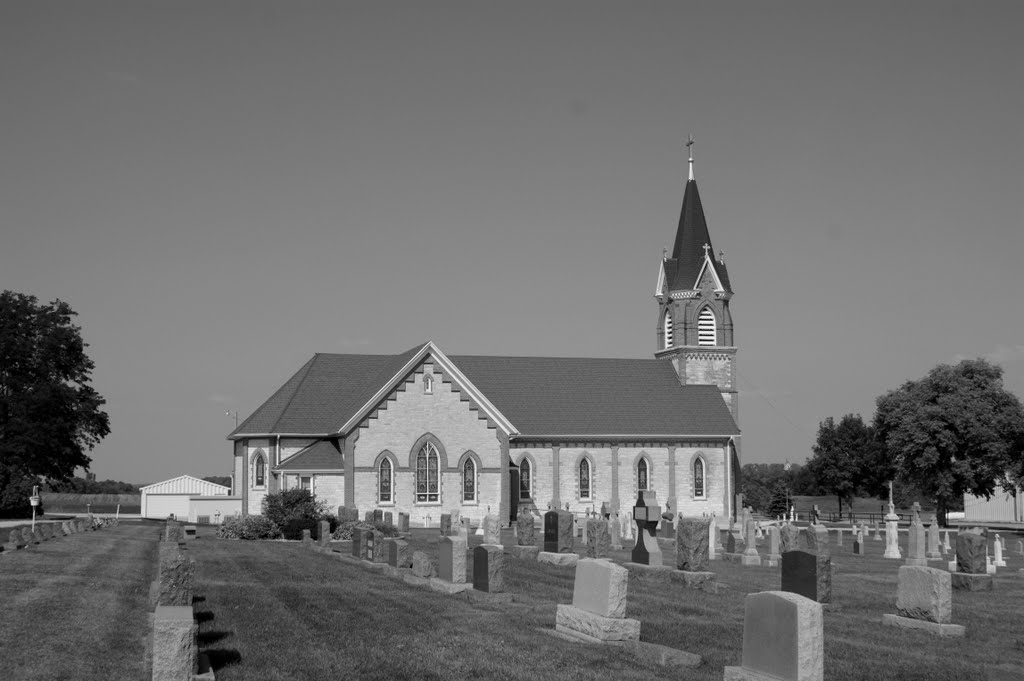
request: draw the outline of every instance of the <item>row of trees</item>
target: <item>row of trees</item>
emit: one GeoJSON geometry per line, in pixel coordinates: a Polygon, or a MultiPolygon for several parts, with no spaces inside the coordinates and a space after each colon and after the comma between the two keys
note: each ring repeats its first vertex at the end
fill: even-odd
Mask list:
{"type": "Polygon", "coordinates": [[[1011,493],[1024,475],[1024,408],[1016,396],[1004,388],[1001,367],[981,359],[963,361],[956,365],[938,365],[920,380],[909,381],[877,398],[875,416],[869,424],[858,414],[846,414],[837,423],[831,416],[821,423],[807,468],[822,491],[838,497],[841,512],[844,501],[848,506],[856,496],[887,497],[889,481],[918,490],[924,497],[935,501],[940,522],[945,524],[947,509],[957,506],[965,493],[989,498],[1000,488],[1011,493]]]}

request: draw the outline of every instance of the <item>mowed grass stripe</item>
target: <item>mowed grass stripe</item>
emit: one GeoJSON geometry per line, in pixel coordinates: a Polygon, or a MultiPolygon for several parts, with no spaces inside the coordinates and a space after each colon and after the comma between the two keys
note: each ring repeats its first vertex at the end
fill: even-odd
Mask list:
{"type": "MultiPolygon", "coordinates": [[[[408,585],[286,542],[232,542],[205,538],[195,545],[201,566],[198,592],[208,591],[206,606],[215,617],[203,626],[231,633],[208,647],[230,649],[236,662],[218,669],[218,679],[568,679],[720,679],[723,666],[740,664],[745,595],[779,588],[779,570],[714,561],[712,568],[729,588],[717,594],[687,590],[663,576],[631,576],[627,616],[642,620],[641,639],[703,655],[706,664],[697,670],[663,668],[615,648],[570,644],[537,631],[554,628],[555,604],[571,602],[575,571],[506,557],[511,562],[508,587],[517,600],[511,605],[486,605],[408,585]],[[266,599],[267,608],[250,604],[253,599],[266,599]]],[[[954,622],[969,626],[966,640],[943,640],[918,632],[882,627],[881,614],[894,612],[899,561],[882,559],[883,542],[868,544],[869,556],[852,556],[852,541],[833,549],[835,610],[825,612],[825,678],[842,681],[923,679],[947,681],[978,677],[988,667],[1024,669],[1024,643],[1017,619],[1024,605],[1024,583],[1013,565],[996,577],[995,593],[954,592],[954,622]]],[[[413,548],[437,555],[436,534],[414,533],[413,548]]],[[[628,560],[629,550],[615,553],[616,561],[628,560]]]]}
{"type": "Polygon", "coordinates": [[[0,657],[11,678],[56,680],[145,679],[149,605],[148,601],[149,585],[155,575],[157,528],[153,526],[123,524],[118,527],[63,537],[0,557],[0,597],[4,606],[0,611],[0,657]]]}

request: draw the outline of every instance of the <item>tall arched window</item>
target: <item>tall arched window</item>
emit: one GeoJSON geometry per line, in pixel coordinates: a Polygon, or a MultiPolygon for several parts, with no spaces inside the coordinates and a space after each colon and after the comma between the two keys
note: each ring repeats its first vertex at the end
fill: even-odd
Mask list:
{"type": "Polygon", "coordinates": [[[650,490],[649,467],[649,463],[645,457],[641,457],[637,464],[637,490],[650,490]]]}
{"type": "Polygon", "coordinates": [[[582,458],[579,464],[579,497],[581,500],[586,499],[590,499],[592,494],[592,477],[591,464],[587,458],[582,458]]]}
{"type": "Polygon", "coordinates": [[[664,349],[672,348],[674,344],[673,337],[673,321],[671,311],[666,309],[663,319],[663,331],[664,349]]]}
{"type": "Polygon", "coordinates": [[[256,455],[254,461],[254,485],[258,487],[265,486],[266,482],[265,477],[265,466],[266,464],[262,449],[256,455]]]}
{"type": "Polygon", "coordinates": [[[467,458],[463,467],[463,501],[476,501],[477,488],[476,479],[476,466],[473,458],[467,458]]]}
{"type": "Polygon", "coordinates": [[[437,450],[432,443],[428,442],[422,446],[416,457],[416,502],[439,502],[439,456],[437,450]]]}
{"type": "Polygon", "coordinates": [[[697,457],[693,464],[693,480],[694,498],[705,498],[706,483],[705,474],[705,465],[702,457],[697,457]]]}
{"type": "Polygon", "coordinates": [[[716,321],[714,313],[710,307],[705,307],[700,313],[698,320],[698,346],[717,346],[716,321]]]}
{"type": "Polygon", "coordinates": [[[532,499],[532,486],[530,461],[524,457],[519,465],[520,494],[519,497],[522,500],[532,499]]]}
{"type": "Polygon", "coordinates": [[[378,472],[378,486],[379,502],[384,503],[389,503],[393,502],[393,479],[392,475],[393,471],[392,463],[388,458],[384,458],[380,464],[378,472]]]}

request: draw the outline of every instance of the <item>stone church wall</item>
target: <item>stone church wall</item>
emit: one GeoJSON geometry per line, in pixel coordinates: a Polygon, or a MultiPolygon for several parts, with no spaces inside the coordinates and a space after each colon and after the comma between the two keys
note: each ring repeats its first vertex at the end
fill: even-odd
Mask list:
{"type": "Polygon", "coordinates": [[[476,521],[483,520],[488,504],[496,515],[501,507],[501,477],[502,455],[497,433],[478,412],[470,409],[470,404],[428,363],[417,369],[387,403],[360,433],[354,447],[355,497],[351,502],[362,512],[379,507],[387,510],[408,512],[413,526],[423,526],[429,515],[432,525],[439,523],[440,515],[456,508],[476,521]],[[428,434],[435,437],[441,451],[440,501],[435,503],[416,503],[415,498],[415,458],[421,438],[428,434]],[[376,460],[386,450],[394,456],[394,501],[392,505],[378,504],[376,460]],[[478,501],[464,504],[462,500],[462,471],[458,468],[460,459],[468,451],[473,451],[478,461],[478,501]],[[426,372],[432,379],[432,394],[425,393],[423,377],[426,372]]]}

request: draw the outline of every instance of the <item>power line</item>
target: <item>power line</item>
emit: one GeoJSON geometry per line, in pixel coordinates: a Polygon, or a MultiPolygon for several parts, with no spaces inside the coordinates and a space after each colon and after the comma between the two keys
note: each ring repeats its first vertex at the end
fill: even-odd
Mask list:
{"type": "Polygon", "coordinates": [[[780,416],[795,429],[810,436],[814,436],[806,429],[793,422],[782,410],[775,406],[759,388],[746,376],[737,369],[737,375],[762,399],[780,416]]]}

